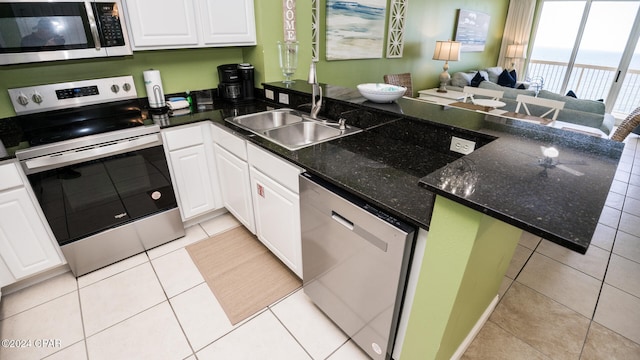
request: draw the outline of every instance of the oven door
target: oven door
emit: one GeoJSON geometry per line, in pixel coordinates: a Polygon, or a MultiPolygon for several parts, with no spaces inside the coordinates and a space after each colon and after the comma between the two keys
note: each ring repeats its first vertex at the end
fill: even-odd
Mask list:
{"type": "Polygon", "coordinates": [[[30,183],[57,240],[61,246],[126,223],[177,207],[176,201],[162,145],[152,147],[75,164],[55,169],[28,175],[30,183]]]}

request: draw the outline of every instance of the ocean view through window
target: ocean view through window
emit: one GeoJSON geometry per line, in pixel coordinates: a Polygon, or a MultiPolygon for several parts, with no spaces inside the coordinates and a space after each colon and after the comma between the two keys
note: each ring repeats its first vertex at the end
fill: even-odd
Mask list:
{"type": "Polygon", "coordinates": [[[528,63],[527,72],[529,78],[540,77],[544,78],[544,89],[563,94],[571,90],[580,98],[605,101],[608,111],[620,119],[640,105],[640,49],[638,45],[640,14],[640,1],[606,1],[602,0],[570,1],[545,0],[543,3],[528,63]]]}

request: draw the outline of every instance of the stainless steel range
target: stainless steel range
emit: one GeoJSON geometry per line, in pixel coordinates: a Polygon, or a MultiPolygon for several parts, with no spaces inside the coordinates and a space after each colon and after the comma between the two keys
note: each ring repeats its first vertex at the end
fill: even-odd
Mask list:
{"type": "Polygon", "coordinates": [[[17,113],[18,119],[31,147],[15,153],[25,172],[54,234],[74,274],[79,276],[180,237],[185,233],[178,209],[158,125],[145,126],[132,76],[117,77],[55,84],[8,90],[17,113]]]}

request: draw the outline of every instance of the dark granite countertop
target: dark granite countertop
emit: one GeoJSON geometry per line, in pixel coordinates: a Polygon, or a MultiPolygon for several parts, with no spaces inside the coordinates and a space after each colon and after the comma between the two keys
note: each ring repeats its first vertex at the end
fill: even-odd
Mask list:
{"type": "Polygon", "coordinates": [[[246,104],[231,104],[215,100],[213,106],[196,113],[161,119],[148,115],[146,123],[158,123],[163,128],[203,121],[209,121],[232,130],[254,143],[345,189],[395,216],[428,230],[435,195],[441,195],[581,253],[586,252],[611,185],[623,147],[621,143],[529,123],[497,118],[473,111],[443,107],[438,105],[404,98],[390,104],[378,104],[367,101],[354,89],[324,85],[325,103],[321,115],[334,119],[344,116],[349,124],[363,128],[364,132],[294,151],[290,151],[226,122],[224,118],[266,110],[273,107],[305,108],[310,99],[311,88],[304,80],[285,87],[280,83],[263,84],[276,93],[289,93],[290,104],[286,105],[257,101],[246,104]],[[448,151],[452,135],[477,142],[476,151],[465,156],[448,151]],[[544,167],[543,149],[554,147],[560,155],[544,167]]]}
{"type": "MultiPolygon", "coordinates": [[[[384,162],[399,171],[382,180],[380,174],[370,171],[364,174],[354,171],[350,182],[378,191],[387,200],[386,205],[402,207],[401,203],[409,204],[403,210],[414,212],[429,212],[430,206],[420,206],[416,203],[429,201],[430,196],[419,191],[394,198],[383,190],[389,189],[398,193],[415,190],[408,186],[414,176],[421,187],[581,253],[587,250],[604,206],[624,145],[610,140],[536,124],[501,118],[469,110],[451,108],[411,99],[402,99],[390,104],[375,104],[361,97],[357,90],[325,85],[324,92],[328,98],[369,111],[376,110],[380,113],[399,116],[402,120],[366,131],[363,135],[349,140],[362,161],[386,156],[394,161],[384,162]],[[448,144],[452,135],[475,141],[479,145],[471,154],[449,161],[442,159],[447,165],[440,168],[438,161],[429,159],[433,153],[447,154],[448,144]],[[436,148],[432,153],[423,153],[416,141],[405,142],[414,145],[407,149],[399,145],[409,139],[424,139],[427,148],[436,148]],[[399,132],[392,127],[403,128],[407,131],[401,139],[388,134],[399,132]],[[545,149],[550,149],[547,155],[557,152],[557,157],[544,156],[545,149]],[[440,141],[435,147],[426,141],[440,141]],[[398,189],[392,179],[400,179],[398,189]],[[423,132],[440,134],[431,137],[423,132]]],[[[302,80],[287,88],[278,83],[264,84],[266,88],[308,97],[311,88],[302,80]]],[[[339,142],[343,150],[348,143],[344,139],[339,142]]],[[[421,218],[414,213],[414,218],[421,218]]]]}

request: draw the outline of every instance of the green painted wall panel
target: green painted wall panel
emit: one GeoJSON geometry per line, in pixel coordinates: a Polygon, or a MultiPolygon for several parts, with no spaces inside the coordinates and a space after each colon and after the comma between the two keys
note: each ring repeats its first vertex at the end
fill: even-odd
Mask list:
{"type": "Polygon", "coordinates": [[[207,89],[217,87],[218,83],[217,66],[222,64],[243,62],[242,48],[225,48],[184,49],[178,50],[162,50],[135,52],[133,56],[103,59],[78,60],[6,66],[0,67],[0,118],[14,116],[15,114],[6,89],[11,88],[43,84],[114,76],[133,75],[136,88],[140,97],[146,96],[143,78],[143,71],[153,68],[161,71],[164,93],[172,93],[190,90],[207,89]]]}
{"type": "Polygon", "coordinates": [[[457,349],[496,295],[522,231],[512,226],[445,198],[437,195],[425,250],[422,267],[420,271],[416,293],[401,354],[401,360],[449,359],[457,349]]]}

